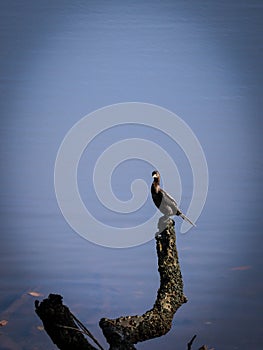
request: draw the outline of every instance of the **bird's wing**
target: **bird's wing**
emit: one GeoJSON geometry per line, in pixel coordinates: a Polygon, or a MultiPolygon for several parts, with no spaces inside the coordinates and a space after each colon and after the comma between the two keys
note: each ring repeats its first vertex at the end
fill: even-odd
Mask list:
{"type": "Polygon", "coordinates": [[[179,210],[178,205],[174,198],[170,196],[167,192],[162,189],[159,190],[162,192],[163,196],[163,200],[170,206],[177,210],[178,208],[179,210]]]}
{"type": "Polygon", "coordinates": [[[166,195],[166,198],[173,202],[177,207],[177,203],[173,197],[168,194],[165,190],[161,189],[159,190],[162,192],[165,197],[166,195]]]}
{"type": "Polygon", "coordinates": [[[170,196],[167,192],[162,189],[160,189],[163,195],[163,200],[166,202],[164,203],[168,205],[174,210],[174,214],[176,214],[179,210],[180,214],[179,215],[185,220],[189,223],[195,227],[196,227],[195,223],[193,223],[187,216],[183,214],[178,206],[178,205],[174,198],[170,196]]]}

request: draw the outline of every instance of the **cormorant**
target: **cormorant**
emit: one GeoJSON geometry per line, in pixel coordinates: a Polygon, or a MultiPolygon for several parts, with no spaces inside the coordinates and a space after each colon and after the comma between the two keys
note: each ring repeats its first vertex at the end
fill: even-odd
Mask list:
{"type": "Polygon", "coordinates": [[[188,221],[191,225],[195,226],[197,226],[193,223],[183,214],[175,200],[166,192],[162,189],[160,187],[160,176],[159,172],[156,170],[152,172],[153,182],[151,186],[151,192],[153,201],[156,206],[164,215],[166,217],[175,216],[173,215],[181,216],[184,220],[188,221]]]}

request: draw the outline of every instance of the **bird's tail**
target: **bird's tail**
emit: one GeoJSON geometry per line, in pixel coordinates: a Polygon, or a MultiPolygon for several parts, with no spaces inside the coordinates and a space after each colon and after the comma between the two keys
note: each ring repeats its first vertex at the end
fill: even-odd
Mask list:
{"type": "Polygon", "coordinates": [[[182,213],[182,212],[178,215],[181,216],[183,220],[187,221],[189,223],[193,226],[196,227],[196,225],[186,216],[182,213]]]}

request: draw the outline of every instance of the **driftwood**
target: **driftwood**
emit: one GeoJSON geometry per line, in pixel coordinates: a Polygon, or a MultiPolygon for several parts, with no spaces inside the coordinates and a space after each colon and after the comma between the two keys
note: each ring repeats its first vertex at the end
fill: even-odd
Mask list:
{"type": "Polygon", "coordinates": [[[79,329],[77,324],[74,320],[74,317],[67,306],[63,305],[61,296],[56,294],[50,294],[48,298],[44,300],[39,304],[38,300],[35,303],[36,312],[42,321],[45,329],[48,334],[53,342],[59,349],[64,350],[95,350],[98,348],[93,347],[86,339],[79,329]]]}
{"type": "MultiPolygon", "coordinates": [[[[134,344],[166,334],[171,328],[174,315],[177,310],[182,304],[188,302],[183,292],[183,283],[176,246],[176,239],[173,220],[161,218],[158,224],[159,232],[155,235],[158,260],[158,269],[160,276],[160,287],[157,294],[157,298],[153,307],[140,316],[126,316],[115,319],[104,318],[100,320],[99,324],[107,341],[110,346],[110,350],[130,350],[135,349],[134,344]]],[[[36,300],[36,313],[41,319],[46,331],[54,343],[62,350],[87,350],[98,349],[89,343],[83,334],[83,326],[70,311],[67,307],[62,304],[62,296],[51,294],[49,297],[40,303],[36,300]],[[81,325],[82,331],[77,328],[81,325]]],[[[87,330],[85,334],[89,335],[100,349],[103,349],[87,330]]],[[[190,350],[195,336],[187,346],[190,350]]]]}
{"type": "Polygon", "coordinates": [[[99,322],[107,341],[110,345],[110,350],[117,349],[128,349],[128,347],[133,349],[132,345],[143,341],[164,335],[170,330],[174,314],[181,305],[187,301],[186,297],[183,293],[183,282],[177,254],[175,233],[173,220],[169,219],[164,230],[162,230],[164,218],[159,221],[160,232],[156,233],[156,244],[158,259],[158,270],[160,274],[160,288],[159,288],[156,301],[152,309],[146,312],[141,316],[131,316],[121,317],[113,320],[104,318],[99,322]]]}

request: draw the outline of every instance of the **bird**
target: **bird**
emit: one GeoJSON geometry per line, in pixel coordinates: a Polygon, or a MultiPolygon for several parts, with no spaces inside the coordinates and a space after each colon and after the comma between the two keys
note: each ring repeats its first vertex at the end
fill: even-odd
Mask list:
{"type": "Polygon", "coordinates": [[[153,201],[156,206],[164,215],[166,217],[174,216],[174,215],[182,217],[182,219],[188,221],[192,226],[196,226],[192,221],[185,216],[178,206],[178,205],[174,198],[173,198],[165,191],[160,187],[160,173],[156,170],[155,169],[152,173],[153,181],[151,187],[151,193],[153,201]]]}

